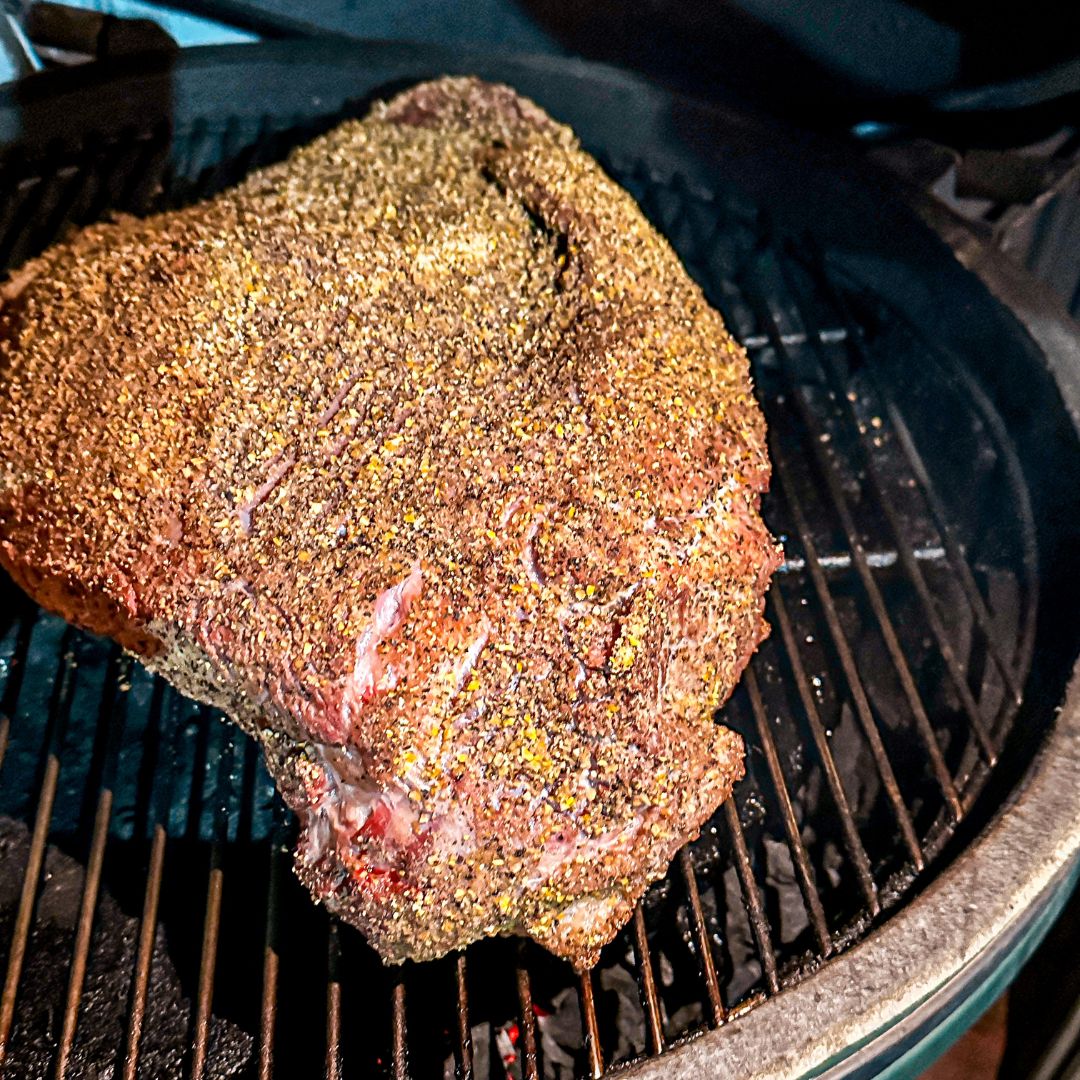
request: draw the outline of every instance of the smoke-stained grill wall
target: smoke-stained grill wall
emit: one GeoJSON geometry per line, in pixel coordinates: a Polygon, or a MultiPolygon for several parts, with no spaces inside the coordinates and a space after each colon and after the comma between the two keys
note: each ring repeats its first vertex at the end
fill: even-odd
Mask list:
{"type": "MultiPolygon", "coordinates": [[[[721,1024],[805,978],[910,898],[963,840],[967,816],[984,817],[977,797],[991,777],[1005,793],[1046,726],[1076,631],[1044,650],[1038,595],[1050,544],[1031,478],[1041,449],[1019,438],[984,384],[983,356],[936,345],[934,327],[916,326],[877,285],[874,255],[820,245],[720,180],[710,187],[651,156],[589,145],[667,236],[750,353],[770,432],[775,484],[764,509],[788,556],[769,597],[771,635],[722,717],[748,739],[748,778],[695,843],[687,846],[592,974],[581,978],[537,948],[495,940],[438,963],[384,970],[356,932],[329,922],[290,878],[287,821],[251,743],[209,710],[184,700],[103,643],[34,610],[4,582],[0,646],[0,813],[28,824],[28,836],[0,838],[19,858],[18,888],[0,897],[1,1037],[10,1075],[79,1075],[91,1062],[114,1065],[119,1076],[149,1075],[147,1060],[172,1062],[185,1076],[442,1075],[446,1060],[462,1078],[512,1052],[522,1076],[552,1074],[568,1049],[578,1075],[596,1075],[621,1059],[654,1055],[696,1031],[721,1024]],[[109,982],[107,931],[131,937],[121,981],[109,982]],[[68,889],[68,922],[48,923],[56,889],[68,889]],[[1041,665],[1032,703],[1021,704],[1037,643],[1041,665]],[[116,902],[127,930],[103,918],[102,904],[116,902]],[[641,1005],[619,988],[636,979],[641,1005]]],[[[70,143],[27,135],[36,150],[10,149],[0,161],[0,260],[12,267],[71,223],[92,220],[111,207],[143,211],[205,196],[333,120],[331,101],[297,112],[179,117],[172,130],[148,109],[144,124],[70,143]]]]}

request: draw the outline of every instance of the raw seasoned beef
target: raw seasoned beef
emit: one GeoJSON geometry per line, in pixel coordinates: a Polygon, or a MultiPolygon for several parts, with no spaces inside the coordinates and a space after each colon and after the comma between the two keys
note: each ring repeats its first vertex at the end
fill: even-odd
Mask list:
{"type": "Polygon", "coordinates": [[[176,212],[91,226],[26,266],[10,282],[0,324],[0,559],[16,580],[43,605],[118,641],[188,694],[219,706],[259,741],[282,794],[301,819],[295,869],[317,899],[362,930],[387,960],[430,958],[489,934],[525,933],[580,966],[592,963],[648,885],[730,792],[743,769],[741,740],[713,720],[764,632],[762,602],[779,553],[757,512],[769,475],[762,417],[752,396],[747,357],[633,202],[580,148],[571,132],[507,88],[467,79],[422,84],[210,200],[176,212]]]}

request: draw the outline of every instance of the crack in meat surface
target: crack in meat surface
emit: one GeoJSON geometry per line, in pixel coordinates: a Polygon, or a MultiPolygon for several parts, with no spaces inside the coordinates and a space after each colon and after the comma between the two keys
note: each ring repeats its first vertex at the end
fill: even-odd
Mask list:
{"type": "Polygon", "coordinates": [[[387,960],[428,959],[490,934],[526,933],[579,966],[591,964],[680,846],[700,828],[743,772],[741,740],[713,720],[764,632],[763,597],[779,554],[757,511],[769,477],[762,417],[753,399],[747,358],[639,209],[579,147],[573,135],[509,89],[472,80],[445,80],[416,87],[210,200],[171,214],[93,225],[28,265],[10,286],[0,320],[0,561],[41,604],[117,640],[190,695],[218,705],[261,742],[271,774],[301,822],[295,869],[317,900],[362,929],[387,960]]]}

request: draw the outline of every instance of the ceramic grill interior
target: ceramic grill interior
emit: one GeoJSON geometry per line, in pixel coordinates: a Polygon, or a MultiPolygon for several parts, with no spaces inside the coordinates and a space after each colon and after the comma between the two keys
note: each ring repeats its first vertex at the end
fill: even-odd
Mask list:
{"type": "MultiPolygon", "coordinates": [[[[1039,436],[1047,388],[1020,340],[1001,335],[996,356],[946,340],[901,301],[935,288],[909,269],[899,287],[872,244],[848,250],[753,198],[754,184],[674,167],[663,145],[606,145],[593,127],[583,140],[668,239],[752,356],[757,393],[769,423],[774,479],[764,516],[787,552],[767,601],[771,631],[720,718],[746,738],[748,778],[648,895],[593,971],[582,977],[538,948],[508,939],[486,941],[439,962],[386,969],[355,931],[327,919],[292,878],[291,825],[251,741],[209,709],[181,697],[105,641],[70,628],[0,581],[0,1036],[6,1076],[389,1077],[594,1077],[634,1059],[647,1061],[805,981],[919,894],[1010,795],[1048,727],[1075,652],[1075,630],[1060,612],[1069,596],[1059,509],[1051,513],[1047,476],[1074,466],[1074,448],[1039,436]]],[[[64,230],[118,208],[141,213],[207,196],[348,114],[389,79],[352,71],[357,88],[277,101],[240,81],[243,108],[219,94],[213,107],[167,79],[77,85],[78,73],[64,73],[61,94],[7,105],[25,126],[0,163],[0,262],[10,269],[64,230]],[[79,91],[98,104],[77,120],[59,120],[65,94],[79,91]],[[27,115],[52,118],[31,130],[27,115]]],[[[555,75],[535,70],[517,85],[536,96],[555,75]]],[[[581,129],[555,96],[545,107],[581,129]]]]}

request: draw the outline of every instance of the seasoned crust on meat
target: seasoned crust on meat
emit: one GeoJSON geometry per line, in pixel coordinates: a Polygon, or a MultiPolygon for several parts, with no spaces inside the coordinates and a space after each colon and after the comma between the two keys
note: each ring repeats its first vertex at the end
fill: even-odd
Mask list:
{"type": "Polygon", "coordinates": [[[728,795],[743,769],[741,740],[712,720],[763,635],[764,590],[780,556],[757,511],[769,477],[763,419],[753,399],[747,357],[633,201],[582,151],[572,133],[506,87],[450,78],[417,87],[210,200],[177,212],[92,226],[26,266],[0,318],[0,561],[39,602],[91,630],[112,635],[187,693],[219,705],[263,745],[273,777],[302,822],[295,867],[316,898],[362,929],[385,959],[430,958],[489,934],[526,933],[579,966],[590,965],[676,851],[728,795]]]}

